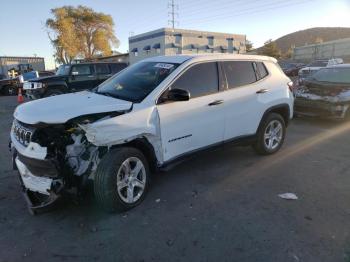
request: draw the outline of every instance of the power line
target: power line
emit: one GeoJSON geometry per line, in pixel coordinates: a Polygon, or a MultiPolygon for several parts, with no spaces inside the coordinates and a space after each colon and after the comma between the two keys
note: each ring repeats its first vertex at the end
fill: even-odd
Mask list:
{"type": "Polygon", "coordinates": [[[178,6],[179,5],[175,4],[175,0],[170,0],[170,2],[168,4],[168,8],[170,8],[170,12],[167,14],[169,14],[171,18],[168,22],[171,24],[173,29],[175,28],[175,23],[177,23],[179,22],[175,20],[175,16],[178,16],[178,12],[175,11],[175,7],[178,11],[178,6]]]}
{"type": "Polygon", "coordinates": [[[238,12],[223,13],[212,16],[205,17],[202,19],[192,19],[184,20],[185,24],[204,23],[209,22],[215,20],[220,20],[230,18],[234,18],[238,16],[251,14],[269,10],[276,9],[284,7],[297,5],[306,3],[307,2],[316,1],[314,0],[304,0],[300,2],[292,1],[292,2],[283,0],[285,1],[282,1],[277,2],[267,5],[261,5],[254,8],[249,8],[241,10],[238,12]],[[270,7],[268,8],[263,8],[265,7],[270,7]]]}
{"type": "MultiPolygon", "coordinates": [[[[192,9],[182,10],[181,11],[182,16],[189,16],[194,14],[201,13],[204,11],[210,11],[211,13],[215,12],[219,10],[226,10],[226,11],[230,8],[237,8],[237,3],[240,2],[244,2],[239,5],[240,7],[249,6],[254,3],[257,2],[262,1],[260,0],[254,0],[250,1],[246,0],[238,0],[240,1],[233,2],[229,2],[223,3],[219,5],[217,4],[219,3],[215,2],[215,6],[202,6],[193,10],[192,9]]],[[[266,0],[264,3],[266,4],[266,0]]]]}

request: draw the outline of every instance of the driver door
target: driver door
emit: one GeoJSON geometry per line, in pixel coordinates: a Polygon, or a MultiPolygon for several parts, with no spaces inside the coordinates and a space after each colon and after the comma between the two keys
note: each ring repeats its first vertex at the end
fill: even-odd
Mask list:
{"type": "Polygon", "coordinates": [[[88,90],[94,88],[97,80],[93,65],[87,64],[75,64],[77,65],[72,65],[71,72],[69,78],[69,86],[71,90],[75,91],[79,91],[88,90]]]}
{"type": "Polygon", "coordinates": [[[224,96],[223,92],[219,92],[219,84],[220,82],[218,70],[218,66],[216,62],[208,62],[206,63],[196,64],[188,69],[172,84],[171,89],[183,89],[189,92],[191,98],[187,101],[167,102],[157,105],[160,121],[162,146],[163,150],[164,161],[168,161],[181,155],[213,144],[219,143],[223,141],[224,133],[225,116],[224,111],[224,96]]]}

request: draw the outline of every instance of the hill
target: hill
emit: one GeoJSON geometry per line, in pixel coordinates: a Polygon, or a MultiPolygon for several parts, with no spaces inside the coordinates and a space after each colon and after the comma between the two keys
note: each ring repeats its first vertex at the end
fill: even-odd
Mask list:
{"type": "Polygon", "coordinates": [[[278,48],[284,53],[293,45],[297,47],[302,46],[308,44],[312,44],[316,42],[316,40],[322,39],[323,42],[325,42],[345,38],[350,38],[350,28],[340,27],[317,27],[299,31],[286,35],[275,40],[278,48]]]}

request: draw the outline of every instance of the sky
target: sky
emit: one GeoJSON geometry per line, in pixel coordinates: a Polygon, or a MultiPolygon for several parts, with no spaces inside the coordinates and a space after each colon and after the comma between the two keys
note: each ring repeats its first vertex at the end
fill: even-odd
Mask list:
{"type": "MultiPolygon", "coordinates": [[[[350,0],[214,0],[174,0],[176,7],[176,27],[178,28],[231,33],[246,34],[248,39],[257,47],[261,46],[267,39],[276,39],[286,34],[313,27],[350,27],[350,0]]],[[[163,27],[169,27],[169,0],[130,0],[126,1],[112,0],[17,0],[15,5],[12,1],[1,1],[0,6],[1,13],[0,18],[0,56],[31,56],[36,55],[45,58],[46,68],[53,69],[55,65],[53,57],[53,49],[48,37],[45,27],[45,20],[51,17],[50,9],[67,5],[77,6],[82,5],[90,7],[97,11],[112,15],[115,25],[115,33],[120,42],[120,46],[113,49],[122,52],[128,52],[128,37],[163,27]]]]}

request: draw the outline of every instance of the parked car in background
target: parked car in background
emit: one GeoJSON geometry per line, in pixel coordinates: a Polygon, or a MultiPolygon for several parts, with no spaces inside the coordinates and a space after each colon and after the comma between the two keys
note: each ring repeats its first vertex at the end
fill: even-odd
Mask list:
{"type": "MultiPolygon", "coordinates": [[[[112,77],[93,90],[51,97],[26,103],[17,107],[11,133],[14,165],[18,168],[23,188],[31,202],[30,208],[34,211],[52,204],[65,192],[73,189],[82,190],[89,179],[94,179],[94,190],[98,203],[108,211],[125,210],[135,207],[143,200],[150,185],[150,173],[174,163],[195,152],[231,142],[244,142],[252,145],[259,154],[268,155],[275,153],[282,147],[286,133],[286,128],[293,115],[293,97],[290,79],[281,71],[274,58],[260,56],[238,55],[186,55],[181,56],[162,56],[146,59],[133,65],[112,77]]],[[[74,65],[61,68],[68,76],[81,74],[68,74],[68,72],[87,72],[99,64],[89,64],[87,69],[78,68],[74,65]]]]}
{"type": "Polygon", "coordinates": [[[86,90],[90,90],[97,86],[104,81],[128,66],[124,63],[100,62],[97,63],[82,63],[66,65],[61,65],[54,76],[43,77],[26,82],[23,86],[24,89],[28,98],[35,99],[68,93],[76,92],[86,90]]]}
{"type": "Polygon", "coordinates": [[[30,71],[28,72],[24,72],[19,75],[15,77],[10,78],[3,75],[3,78],[0,77],[0,94],[5,95],[15,95],[19,92],[18,91],[19,88],[23,88],[23,84],[28,81],[31,80],[35,79],[39,77],[47,76],[51,76],[55,74],[54,72],[48,71],[30,71]]]}
{"type": "Polygon", "coordinates": [[[298,74],[299,80],[299,85],[303,84],[303,82],[306,78],[310,76],[316,72],[320,69],[324,67],[332,66],[334,65],[341,64],[343,63],[343,59],[339,58],[331,58],[333,59],[316,60],[307,65],[303,68],[299,70],[298,74]]]}
{"type": "Polygon", "coordinates": [[[339,119],[350,118],[350,112],[349,108],[350,104],[350,64],[343,64],[321,69],[305,80],[303,85],[296,90],[295,109],[295,113],[303,115],[316,116],[339,119]]]}
{"type": "Polygon", "coordinates": [[[281,67],[283,71],[287,76],[292,77],[298,76],[299,70],[306,66],[302,63],[287,63],[289,62],[281,64],[281,67]]]}

